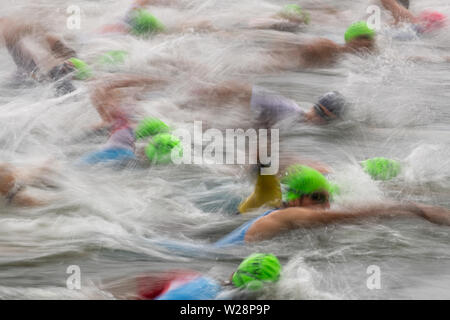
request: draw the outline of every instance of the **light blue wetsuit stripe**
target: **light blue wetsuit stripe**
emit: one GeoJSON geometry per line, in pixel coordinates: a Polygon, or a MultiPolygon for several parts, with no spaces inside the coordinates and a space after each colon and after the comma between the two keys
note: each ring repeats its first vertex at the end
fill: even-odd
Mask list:
{"type": "Polygon", "coordinates": [[[222,291],[222,287],[218,283],[212,279],[205,277],[198,277],[179,287],[169,291],[156,298],[155,300],[212,300],[216,298],[218,294],[222,291]]]}
{"type": "Polygon", "coordinates": [[[274,209],[272,210],[267,211],[260,216],[256,218],[249,221],[240,227],[236,229],[226,236],[219,240],[213,245],[216,247],[222,247],[234,245],[243,245],[245,242],[245,236],[250,227],[252,226],[254,222],[265,216],[266,216],[274,211],[278,209],[274,209]]]}
{"type": "Polygon", "coordinates": [[[120,148],[110,148],[102,150],[93,152],[88,154],[81,159],[81,162],[85,164],[95,164],[105,162],[116,161],[135,160],[136,158],[134,152],[128,149],[120,148]]]}

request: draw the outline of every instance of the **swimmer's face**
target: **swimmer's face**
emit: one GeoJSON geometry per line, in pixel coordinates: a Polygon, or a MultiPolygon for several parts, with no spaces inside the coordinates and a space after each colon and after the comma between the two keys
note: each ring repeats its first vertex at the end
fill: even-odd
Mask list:
{"type": "Polygon", "coordinates": [[[287,206],[290,207],[304,207],[322,209],[328,209],[330,208],[329,197],[330,199],[329,193],[324,191],[319,191],[321,192],[316,192],[311,194],[302,196],[302,197],[295,200],[290,201],[287,206]]]}
{"type": "Polygon", "coordinates": [[[314,107],[312,107],[305,115],[305,120],[309,123],[316,125],[323,125],[327,123],[327,121],[322,117],[318,114],[314,107]]]}

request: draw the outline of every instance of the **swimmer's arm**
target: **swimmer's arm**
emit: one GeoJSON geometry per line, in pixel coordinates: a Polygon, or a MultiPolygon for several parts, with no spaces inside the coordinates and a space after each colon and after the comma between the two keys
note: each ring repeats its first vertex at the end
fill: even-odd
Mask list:
{"type": "Polygon", "coordinates": [[[55,56],[57,58],[66,60],[76,56],[76,51],[66,45],[63,40],[63,39],[56,35],[52,34],[46,34],[45,39],[50,48],[50,49],[55,56]]]}
{"type": "Polygon", "coordinates": [[[289,208],[276,211],[256,221],[247,232],[245,238],[246,242],[260,241],[272,238],[285,231],[303,228],[309,228],[322,225],[360,219],[363,217],[379,216],[379,212],[373,208],[357,211],[350,212],[348,211],[336,211],[316,210],[296,207],[294,208],[289,208]]]}
{"type": "Polygon", "coordinates": [[[290,21],[281,17],[275,14],[273,17],[267,18],[256,19],[249,22],[248,26],[253,29],[271,29],[279,31],[293,31],[299,27],[302,22],[300,21],[290,21]]]}
{"type": "Polygon", "coordinates": [[[176,0],[135,0],[134,5],[134,6],[141,7],[152,5],[165,5],[169,6],[178,3],[178,1],[176,0]]]}
{"type": "Polygon", "coordinates": [[[193,31],[198,32],[202,31],[203,32],[215,32],[219,31],[213,24],[211,20],[201,19],[203,20],[198,20],[192,21],[185,23],[180,24],[171,28],[171,33],[184,32],[192,30],[193,31]]]}
{"type": "Polygon", "coordinates": [[[102,81],[104,82],[96,87],[102,90],[106,90],[106,91],[120,88],[133,87],[137,87],[154,86],[163,85],[167,84],[167,80],[160,78],[151,77],[147,76],[133,75],[125,75],[127,76],[115,77],[111,77],[102,81]]]}
{"type": "Polygon", "coordinates": [[[31,207],[44,206],[49,204],[48,200],[38,199],[36,198],[28,195],[23,191],[21,191],[14,197],[11,203],[14,205],[22,207],[31,207]]]}
{"type": "Polygon", "coordinates": [[[382,205],[335,211],[306,209],[304,208],[289,208],[276,211],[256,221],[251,227],[246,234],[245,241],[249,242],[269,239],[284,231],[302,228],[307,228],[334,223],[340,223],[376,217],[388,218],[399,217],[421,217],[435,224],[450,225],[450,210],[444,208],[429,206],[418,204],[393,204],[389,205],[382,205]]]}
{"type": "Polygon", "coordinates": [[[407,9],[401,5],[395,0],[381,0],[382,3],[385,9],[389,10],[392,14],[394,18],[396,23],[403,21],[409,22],[412,23],[416,20],[413,14],[407,9]]]}
{"type": "Polygon", "coordinates": [[[219,103],[228,103],[233,99],[237,99],[243,104],[249,107],[252,93],[252,85],[244,82],[236,81],[227,81],[220,84],[212,86],[204,86],[194,89],[193,93],[197,98],[201,100],[205,100],[208,102],[213,101],[219,103]]]}
{"type": "Polygon", "coordinates": [[[279,70],[290,70],[302,67],[314,67],[326,65],[333,63],[338,56],[343,53],[345,48],[332,41],[327,39],[320,38],[306,44],[290,44],[286,46],[280,46],[271,52],[271,56],[273,60],[272,67],[279,70]]]}
{"type": "Polygon", "coordinates": [[[97,110],[105,125],[106,125],[112,121],[114,117],[112,116],[110,111],[115,110],[120,106],[120,100],[116,96],[112,94],[112,91],[116,89],[130,87],[143,87],[160,85],[168,83],[166,80],[143,76],[131,75],[129,76],[125,76],[119,79],[110,78],[97,85],[92,92],[90,97],[92,103],[97,110]]]}

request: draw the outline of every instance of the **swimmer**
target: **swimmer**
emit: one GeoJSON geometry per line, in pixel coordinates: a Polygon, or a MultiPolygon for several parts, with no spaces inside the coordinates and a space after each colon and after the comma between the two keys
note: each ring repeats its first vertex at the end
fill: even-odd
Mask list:
{"type": "Polygon", "coordinates": [[[150,2],[146,1],[136,1],[127,12],[122,20],[118,23],[106,25],[101,28],[101,33],[109,33],[130,34],[139,37],[145,38],[155,34],[168,33],[179,33],[187,30],[202,31],[217,31],[208,20],[193,20],[169,27],[167,26],[152,13],[144,7],[150,2]]]}
{"type": "Polygon", "coordinates": [[[337,62],[344,54],[361,54],[374,53],[376,50],[375,35],[375,31],[369,27],[365,21],[360,21],[351,25],[347,30],[345,34],[345,44],[341,45],[328,39],[322,38],[317,39],[305,44],[279,44],[276,49],[271,49],[269,53],[270,60],[267,69],[272,70],[289,70],[301,68],[309,68],[329,66],[337,62]]]}
{"type": "Polygon", "coordinates": [[[141,300],[202,300],[246,298],[258,295],[263,288],[266,289],[279,280],[281,273],[281,265],[277,257],[271,254],[254,253],[242,261],[235,272],[231,276],[229,281],[220,281],[191,270],[166,272],[159,274],[146,275],[138,277],[131,282],[132,293],[130,293],[130,284],[128,280],[125,285],[119,284],[117,287],[105,288],[105,290],[112,292],[115,297],[122,298],[135,298],[141,300]],[[224,293],[226,290],[234,290],[230,294],[224,293]]]}
{"type": "Polygon", "coordinates": [[[269,93],[262,88],[239,82],[227,82],[213,87],[198,89],[193,93],[206,103],[213,101],[223,104],[233,102],[246,106],[253,115],[258,127],[264,127],[269,128],[281,121],[290,118],[302,123],[308,123],[316,125],[323,125],[343,118],[347,104],[345,97],[337,91],[331,91],[318,98],[317,102],[307,111],[303,111],[296,102],[283,96],[269,93]]]}
{"type": "Polygon", "coordinates": [[[91,101],[102,120],[100,124],[95,126],[96,129],[107,128],[111,131],[107,142],[98,150],[86,155],[81,159],[81,163],[92,165],[102,163],[123,163],[127,164],[142,159],[153,164],[166,164],[170,163],[173,149],[177,148],[181,149],[181,142],[169,133],[168,126],[160,121],[142,121],[138,123],[136,116],[129,104],[134,103],[127,98],[133,98],[134,94],[143,90],[148,90],[166,84],[166,80],[136,75],[122,75],[118,76],[105,78],[96,84],[91,94],[91,101]],[[136,140],[147,136],[154,136],[145,148],[141,150],[136,150],[136,140]]]}
{"type": "Polygon", "coordinates": [[[65,94],[75,90],[74,85],[65,77],[76,70],[68,61],[71,58],[76,57],[76,52],[65,44],[63,40],[39,24],[24,23],[17,18],[5,17],[0,18],[0,38],[8,50],[17,67],[17,72],[19,76],[29,77],[38,81],[47,81],[56,82],[57,95],[65,94]]]}
{"type": "Polygon", "coordinates": [[[436,11],[425,11],[417,16],[412,13],[408,8],[408,6],[402,5],[395,0],[380,0],[384,8],[391,12],[394,19],[394,24],[397,25],[401,23],[406,23],[410,24],[418,35],[422,35],[431,33],[440,30],[446,26],[446,22],[447,18],[444,14],[436,11]]]}
{"type": "Polygon", "coordinates": [[[337,210],[330,210],[330,197],[331,187],[327,180],[312,168],[297,165],[290,167],[281,182],[286,185],[286,190],[283,194],[284,199],[279,208],[267,211],[258,217],[251,220],[218,241],[213,245],[217,247],[224,247],[271,239],[287,231],[302,228],[309,228],[338,223],[355,222],[372,218],[392,218],[401,217],[405,218],[420,217],[436,224],[450,225],[450,210],[443,208],[414,203],[402,204],[395,203],[337,210]]]}
{"type": "Polygon", "coordinates": [[[47,164],[39,167],[32,167],[24,169],[20,169],[10,164],[4,163],[0,163],[0,195],[5,205],[10,205],[22,207],[29,207],[40,206],[48,204],[50,199],[42,199],[40,196],[39,199],[31,194],[28,187],[55,187],[55,184],[49,180],[49,176],[52,172],[52,171],[47,164]]]}

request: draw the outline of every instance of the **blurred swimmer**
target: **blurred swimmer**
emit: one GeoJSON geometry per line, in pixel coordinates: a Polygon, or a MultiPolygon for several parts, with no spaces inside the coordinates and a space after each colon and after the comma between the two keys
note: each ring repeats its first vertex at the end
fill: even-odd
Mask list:
{"type": "Polygon", "coordinates": [[[28,187],[35,187],[39,188],[44,187],[55,187],[55,184],[50,180],[50,176],[53,172],[47,164],[40,167],[34,167],[22,168],[20,169],[10,164],[4,163],[0,163],[0,194],[3,201],[4,205],[8,205],[23,206],[27,207],[45,205],[49,202],[49,199],[42,199],[41,195],[39,199],[31,193],[29,192],[28,187]]]}
{"type": "Polygon", "coordinates": [[[394,24],[406,23],[411,25],[415,32],[419,35],[429,34],[429,33],[443,29],[447,24],[447,17],[443,14],[439,12],[426,10],[417,16],[412,13],[408,8],[409,6],[409,1],[407,7],[405,2],[405,4],[401,4],[395,0],[380,0],[384,8],[391,12],[394,18],[394,24]]]}
{"type": "Polygon", "coordinates": [[[323,125],[342,118],[346,110],[347,102],[344,96],[336,91],[329,92],[320,97],[316,103],[307,111],[303,111],[296,102],[280,95],[272,94],[262,88],[245,83],[237,82],[228,82],[215,86],[195,90],[194,94],[207,102],[215,101],[221,104],[228,103],[232,101],[240,104],[246,106],[253,115],[259,127],[262,126],[268,128],[283,120],[290,118],[294,119],[302,123],[309,123],[317,125],[323,125]]]}
{"type": "Polygon", "coordinates": [[[337,210],[328,210],[330,206],[329,202],[331,189],[329,182],[318,172],[306,166],[297,165],[289,168],[282,182],[287,188],[283,195],[285,201],[281,203],[280,208],[267,211],[258,217],[251,220],[213,244],[217,247],[223,247],[270,239],[290,230],[302,228],[311,228],[336,223],[355,222],[372,218],[392,218],[401,217],[405,218],[420,217],[437,224],[450,225],[450,210],[442,208],[413,203],[403,204],[385,204],[337,210]]]}
{"type": "Polygon", "coordinates": [[[136,75],[117,75],[103,79],[97,83],[91,95],[91,100],[102,120],[95,128],[110,128],[110,135],[108,141],[98,150],[85,155],[81,160],[81,164],[116,163],[126,163],[144,158],[152,164],[165,164],[170,163],[173,148],[181,148],[180,141],[168,132],[169,127],[157,119],[145,119],[138,123],[136,112],[129,105],[134,102],[128,100],[136,90],[148,90],[166,84],[166,80],[136,75]],[[152,135],[152,139],[144,150],[136,150],[136,140],[152,135]]]}
{"type": "Polygon", "coordinates": [[[317,39],[305,44],[283,43],[278,44],[276,49],[270,49],[269,53],[270,59],[265,69],[272,70],[289,70],[301,68],[309,68],[329,66],[335,63],[346,54],[370,54],[376,52],[375,31],[369,27],[365,21],[360,21],[351,25],[347,30],[345,34],[345,44],[342,45],[328,39],[322,38],[317,39]]]}
{"type": "Polygon", "coordinates": [[[136,278],[131,281],[127,280],[104,289],[113,293],[114,296],[120,298],[136,298],[142,300],[202,300],[248,298],[257,296],[261,289],[266,289],[279,280],[282,267],[277,257],[272,254],[254,253],[243,260],[236,270],[231,276],[229,281],[219,281],[210,277],[191,270],[178,270],[174,271],[141,276],[136,278]],[[224,293],[226,289],[232,289],[236,292],[224,293]]]}
{"type": "Polygon", "coordinates": [[[68,60],[76,56],[76,52],[65,44],[62,39],[50,32],[40,24],[32,23],[27,23],[18,18],[4,17],[0,19],[0,36],[14,61],[17,67],[18,75],[29,77],[39,81],[51,81],[56,82],[56,87],[58,95],[68,93],[75,90],[70,80],[66,79],[67,75],[75,71],[74,67],[68,60]]]}

